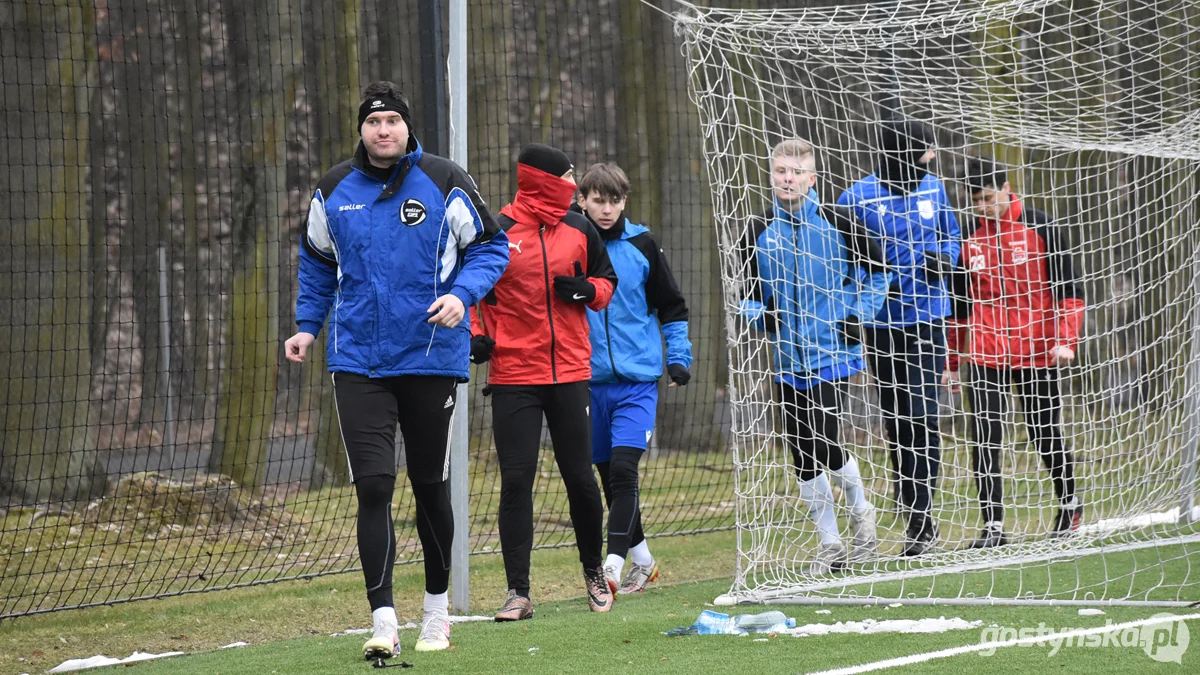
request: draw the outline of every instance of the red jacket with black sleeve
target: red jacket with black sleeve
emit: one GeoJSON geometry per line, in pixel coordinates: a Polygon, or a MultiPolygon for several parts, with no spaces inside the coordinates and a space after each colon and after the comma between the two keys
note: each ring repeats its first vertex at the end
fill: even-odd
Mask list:
{"type": "Polygon", "coordinates": [[[996,369],[1048,368],[1055,364],[1050,352],[1056,345],[1076,349],[1082,325],[1085,306],[1082,285],[1077,279],[1071,256],[1064,248],[1049,216],[1026,206],[1013,194],[1009,210],[997,222],[980,218],[978,228],[966,238],[962,247],[963,259],[952,280],[954,303],[953,319],[948,326],[949,369],[958,371],[960,350],[966,340],[970,341],[967,357],[973,364],[996,369]]]}
{"type": "Polygon", "coordinates": [[[503,208],[497,220],[508,236],[509,264],[490,294],[473,309],[472,333],[489,335],[496,342],[489,365],[488,382],[497,385],[539,385],[586,381],[591,379],[591,350],[587,309],[603,310],[611,300],[617,279],[605,246],[597,230],[583,215],[568,211],[575,188],[573,183],[523,164],[518,164],[518,192],[512,203],[503,208]],[[553,290],[556,276],[574,276],[577,263],[597,292],[590,303],[564,301],[553,290]]]}

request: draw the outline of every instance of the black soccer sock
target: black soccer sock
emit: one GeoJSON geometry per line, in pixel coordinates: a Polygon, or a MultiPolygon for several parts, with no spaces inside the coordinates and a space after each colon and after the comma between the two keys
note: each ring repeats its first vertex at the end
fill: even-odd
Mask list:
{"type": "Polygon", "coordinates": [[[382,607],[393,607],[392,580],[392,570],[395,559],[396,542],[391,510],[391,503],[395,482],[395,476],[377,475],[358,478],[355,483],[359,506],[357,526],[358,546],[367,592],[367,597],[372,611],[382,607]]]}
{"type": "Polygon", "coordinates": [[[422,544],[424,559],[426,592],[432,594],[445,593],[448,589],[451,561],[450,554],[454,531],[454,526],[448,481],[425,485],[411,485],[416,503],[416,522],[418,534],[422,544]]]}

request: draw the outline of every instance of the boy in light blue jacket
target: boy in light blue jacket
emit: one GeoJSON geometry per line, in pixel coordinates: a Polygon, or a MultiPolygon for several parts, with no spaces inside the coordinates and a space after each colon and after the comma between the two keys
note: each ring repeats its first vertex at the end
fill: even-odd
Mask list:
{"type": "Polygon", "coordinates": [[[608,552],[603,569],[611,591],[619,595],[641,592],[660,572],[644,538],[639,499],[639,462],[652,437],[655,424],[659,380],[666,370],[671,387],[684,386],[690,381],[691,344],[688,338],[689,310],[659,245],[647,227],[629,220],[623,211],[630,188],[627,176],[615,163],[601,163],[590,167],[578,185],[577,208],[597,226],[619,281],[609,306],[600,311],[588,311],[591,348],[591,412],[593,436],[593,457],[609,507],[608,552]],[[625,558],[631,563],[625,571],[625,558]]]}
{"type": "Polygon", "coordinates": [[[750,270],[747,297],[741,302],[740,314],[756,328],[774,335],[775,377],[786,437],[791,449],[802,496],[822,541],[808,571],[819,576],[874,557],[877,546],[874,508],[865,491],[856,460],[845,451],[840,440],[840,415],[846,380],[865,368],[862,344],[862,323],[872,320],[886,300],[891,276],[885,269],[883,253],[878,243],[846,212],[820,205],[814,186],[816,182],[815,153],[810,143],[794,138],[777,144],[771,153],[771,171],[774,200],[772,211],[754,220],[741,246],[750,270]],[[830,479],[843,490],[851,513],[852,544],[848,551],[839,534],[830,479]]]}

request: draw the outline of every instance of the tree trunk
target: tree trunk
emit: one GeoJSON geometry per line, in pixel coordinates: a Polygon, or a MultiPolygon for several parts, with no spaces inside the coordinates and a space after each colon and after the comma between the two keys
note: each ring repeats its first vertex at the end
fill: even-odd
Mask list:
{"type": "Polygon", "coordinates": [[[5,410],[0,447],[0,492],[25,503],[89,498],[103,491],[105,480],[89,429],[89,277],[87,273],[88,209],[86,200],[87,90],[96,58],[94,44],[87,39],[92,20],[89,4],[82,11],[65,0],[47,6],[44,2],[22,0],[0,8],[0,43],[8,45],[0,91],[8,109],[6,138],[26,141],[9,145],[9,159],[15,164],[0,212],[0,248],[10,261],[0,273],[0,320],[0,407],[5,410]],[[47,126],[46,111],[63,111],[47,126]],[[25,205],[24,217],[13,215],[17,204],[25,205]],[[32,74],[18,78],[10,69],[32,74]]]}
{"type": "Polygon", "coordinates": [[[239,161],[234,174],[233,279],[230,289],[225,368],[223,372],[217,426],[209,467],[246,487],[258,487],[265,476],[267,449],[274,416],[280,346],[278,301],[282,221],[286,206],[286,116],[296,95],[301,59],[294,3],[290,0],[259,0],[246,4],[227,0],[222,5],[232,62],[247,65],[235,74],[239,161]]]}

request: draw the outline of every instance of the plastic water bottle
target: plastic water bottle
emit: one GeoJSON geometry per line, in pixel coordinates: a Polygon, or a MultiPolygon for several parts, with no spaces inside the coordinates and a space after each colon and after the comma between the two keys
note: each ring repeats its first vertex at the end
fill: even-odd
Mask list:
{"type": "Polygon", "coordinates": [[[733,620],[727,615],[709,610],[704,610],[699,616],[692,627],[698,635],[730,634],[739,632],[735,628],[733,620]]]}
{"type": "Polygon", "coordinates": [[[761,633],[776,632],[795,627],[796,623],[794,618],[787,617],[783,612],[776,610],[755,614],[743,614],[733,617],[732,622],[737,632],[757,632],[761,633]]]}

